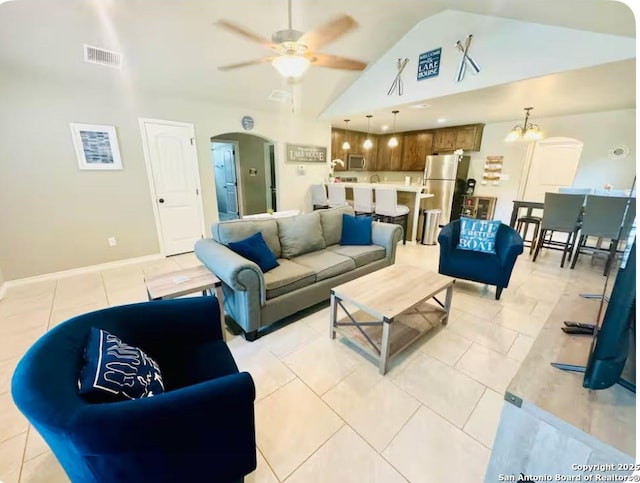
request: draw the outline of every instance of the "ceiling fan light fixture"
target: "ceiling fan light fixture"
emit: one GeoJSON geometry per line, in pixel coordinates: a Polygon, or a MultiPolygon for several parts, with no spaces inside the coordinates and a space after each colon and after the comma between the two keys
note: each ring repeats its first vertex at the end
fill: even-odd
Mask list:
{"type": "Polygon", "coordinates": [[[284,77],[289,78],[300,78],[308,68],[311,62],[306,57],[295,55],[283,55],[277,57],[272,60],[272,64],[277,71],[284,77]]]}

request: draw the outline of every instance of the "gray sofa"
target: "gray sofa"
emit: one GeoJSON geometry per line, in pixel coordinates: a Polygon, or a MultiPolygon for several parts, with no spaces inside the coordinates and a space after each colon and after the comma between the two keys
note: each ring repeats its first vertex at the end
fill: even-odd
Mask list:
{"type": "Polygon", "coordinates": [[[403,235],[400,225],[373,222],[371,246],[340,246],[343,213],[354,215],[352,206],[337,208],[317,211],[289,218],[258,220],[236,220],[217,223],[212,226],[213,238],[200,240],[195,245],[195,255],[223,282],[224,302],[225,310],[244,331],[247,340],[255,340],[259,334],[259,330],[285,317],[329,298],[331,288],[394,263],[397,244],[403,235]],[[253,262],[232,251],[225,244],[245,238],[259,231],[263,233],[263,238],[281,265],[265,273],[253,262]]]}

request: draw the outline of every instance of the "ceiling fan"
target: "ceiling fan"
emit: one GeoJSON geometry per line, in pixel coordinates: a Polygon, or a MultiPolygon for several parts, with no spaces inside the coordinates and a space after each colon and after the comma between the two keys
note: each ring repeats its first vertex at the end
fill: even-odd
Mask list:
{"type": "Polygon", "coordinates": [[[363,62],[334,55],[320,53],[315,50],[335,40],[357,26],[357,24],[353,18],[347,15],[343,15],[311,31],[305,33],[292,29],[291,10],[291,0],[288,0],[288,29],[275,32],[272,36],[271,41],[229,21],[223,19],[216,21],[218,25],[253,42],[273,51],[277,55],[272,55],[249,61],[232,64],[218,67],[221,71],[225,71],[246,66],[270,62],[282,76],[292,79],[300,78],[310,65],[339,69],[362,71],[367,66],[363,62]]]}

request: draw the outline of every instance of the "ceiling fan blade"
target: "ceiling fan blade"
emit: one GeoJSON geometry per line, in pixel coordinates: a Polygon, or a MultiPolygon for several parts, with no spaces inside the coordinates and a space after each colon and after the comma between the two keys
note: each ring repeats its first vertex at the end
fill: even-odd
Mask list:
{"type": "Polygon", "coordinates": [[[316,50],[333,41],[357,26],[357,22],[351,17],[347,15],[343,15],[326,24],[304,34],[299,40],[299,42],[307,46],[309,50],[316,50]]]}
{"type": "Polygon", "coordinates": [[[263,63],[270,62],[276,57],[273,56],[265,57],[244,62],[234,64],[230,64],[218,67],[219,70],[224,71],[248,66],[255,65],[263,63]]]}
{"type": "Polygon", "coordinates": [[[354,70],[362,70],[368,65],[363,62],[338,56],[329,54],[317,53],[309,53],[307,56],[313,65],[337,69],[354,70]]]}
{"type": "Polygon", "coordinates": [[[229,31],[239,35],[253,42],[260,44],[265,47],[271,49],[273,46],[272,42],[268,39],[259,35],[249,31],[242,27],[229,21],[220,19],[215,23],[225,29],[229,31]]]}

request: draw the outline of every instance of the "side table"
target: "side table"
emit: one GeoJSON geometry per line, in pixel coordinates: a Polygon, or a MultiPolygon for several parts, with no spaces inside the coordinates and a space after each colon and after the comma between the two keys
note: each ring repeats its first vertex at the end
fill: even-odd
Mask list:
{"type": "Polygon", "coordinates": [[[144,278],[149,300],[158,300],[176,298],[185,295],[200,291],[205,295],[214,288],[218,303],[220,316],[223,340],[226,340],[226,334],[223,301],[222,282],[209,270],[203,266],[193,267],[160,275],[148,279],[144,278]]]}

